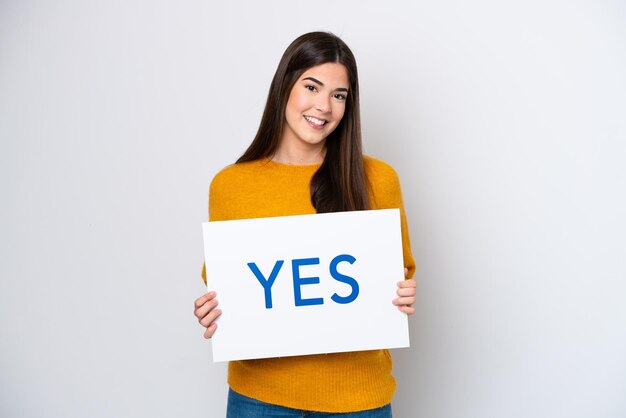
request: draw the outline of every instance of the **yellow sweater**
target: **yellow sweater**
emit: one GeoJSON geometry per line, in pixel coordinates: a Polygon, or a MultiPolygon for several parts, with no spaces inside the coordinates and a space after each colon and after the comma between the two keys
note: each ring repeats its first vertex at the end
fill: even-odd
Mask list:
{"type": "MultiPolygon", "coordinates": [[[[323,412],[352,412],[380,407],[391,402],[396,384],[391,372],[392,360],[388,350],[366,351],[238,361],[230,361],[228,371],[228,382],[232,389],[241,394],[261,401],[293,408],[323,412]]],[[[256,161],[232,165],[219,172],[212,181],[209,194],[209,221],[215,221],[306,214],[314,214],[316,209],[311,205],[309,183],[319,165],[286,165],[265,159],[256,161]]],[[[365,156],[364,162],[369,188],[371,209],[400,208],[404,263],[409,270],[409,278],[414,274],[415,266],[411,252],[408,230],[398,177],[394,169],[382,161],[365,156]]],[[[206,282],[206,274],[203,269],[203,276],[206,282]]]]}

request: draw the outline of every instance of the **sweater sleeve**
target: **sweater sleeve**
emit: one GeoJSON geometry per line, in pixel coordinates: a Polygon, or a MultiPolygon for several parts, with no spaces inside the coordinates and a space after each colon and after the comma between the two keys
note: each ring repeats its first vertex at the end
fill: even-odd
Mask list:
{"type": "Polygon", "coordinates": [[[401,229],[403,253],[404,267],[408,269],[408,274],[407,278],[412,278],[415,272],[416,266],[412,253],[407,219],[402,196],[400,181],[396,171],[389,165],[379,160],[368,157],[366,159],[366,171],[368,179],[372,209],[385,209],[398,208],[400,211],[401,229]]]}
{"type": "Polygon", "coordinates": [[[408,270],[407,278],[412,278],[416,270],[416,266],[411,247],[408,223],[404,206],[398,177],[396,175],[397,185],[397,205],[400,210],[402,239],[404,265],[408,270]]]}
{"type": "MultiPolygon", "coordinates": [[[[223,204],[222,206],[223,199],[220,195],[224,187],[222,178],[223,176],[221,171],[212,180],[209,188],[208,201],[208,221],[222,220],[225,219],[224,210],[223,204]]],[[[206,263],[203,263],[201,275],[205,285],[207,284],[206,267],[206,263]]]]}

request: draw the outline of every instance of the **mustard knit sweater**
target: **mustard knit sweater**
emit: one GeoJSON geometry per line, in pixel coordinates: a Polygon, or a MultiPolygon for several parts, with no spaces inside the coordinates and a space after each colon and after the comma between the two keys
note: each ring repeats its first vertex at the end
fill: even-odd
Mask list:
{"type": "MultiPolygon", "coordinates": [[[[380,407],[391,402],[396,384],[391,372],[392,360],[388,350],[367,351],[236,361],[230,361],[228,369],[228,383],[235,392],[265,402],[298,409],[325,412],[352,412],[380,407]]],[[[258,161],[236,164],[225,168],[214,177],[209,192],[209,221],[216,221],[307,214],[314,214],[315,210],[311,203],[309,182],[319,165],[287,165],[264,159],[258,161]]],[[[379,160],[365,156],[364,163],[369,188],[370,204],[373,209],[400,208],[404,263],[409,270],[409,278],[414,274],[415,266],[411,252],[408,230],[398,177],[392,167],[379,160]]],[[[206,282],[206,275],[203,269],[203,277],[206,282]]]]}

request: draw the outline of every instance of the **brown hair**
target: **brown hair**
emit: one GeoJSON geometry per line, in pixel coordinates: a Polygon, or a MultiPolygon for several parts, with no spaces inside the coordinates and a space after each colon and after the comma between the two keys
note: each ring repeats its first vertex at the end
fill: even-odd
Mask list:
{"type": "Polygon", "coordinates": [[[342,64],[347,69],[350,83],[344,115],[336,129],[325,140],[326,153],[323,163],[313,176],[310,183],[311,201],[318,213],[370,209],[362,153],[358,77],[355,58],[346,44],[338,37],[333,34],[324,32],[312,32],[303,35],[294,40],[285,51],[279,63],[271,84],[261,122],[255,138],[243,155],[238,159],[237,163],[252,161],[273,156],[282,137],[285,120],[285,109],[291,90],[298,79],[309,68],[329,62],[342,64]]]}

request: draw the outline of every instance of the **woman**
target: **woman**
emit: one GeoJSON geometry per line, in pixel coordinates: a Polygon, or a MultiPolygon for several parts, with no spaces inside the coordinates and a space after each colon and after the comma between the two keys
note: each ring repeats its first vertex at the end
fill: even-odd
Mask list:
{"type": "MultiPolygon", "coordinates": [[[[273,79],[259,129],[252,143],[236,163],[217,174],[211,183],[209,197],[210,221],[371,209],[400,208],[406,280],[398,282],[397,298],[392,301],[403,313],[414,314],[415,280],[409,279],[415,270],[398,178],[394,170],[384,162],[362,155],[361,142],[357,67],[353,54],[343,41],[330,33],[314,32],[300,36],[285,51],[273,79]]],[[[395,381],[391,373],[391,358],[387,349],[369,351],[238,361],[229,362],[229,384],[228,417],[271,416],[332,416],[336,413],[352,417],[390,417],[395,381]]],[[[195,301],[195,315],[206,330],[203,337],[210,339],[217,329],[216,318],[221,314],[215,292],[209,292],[195,301]]]]}

